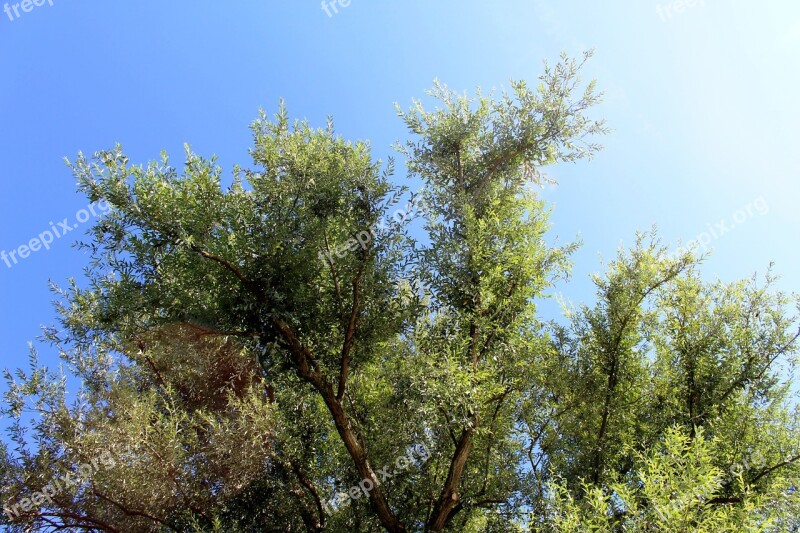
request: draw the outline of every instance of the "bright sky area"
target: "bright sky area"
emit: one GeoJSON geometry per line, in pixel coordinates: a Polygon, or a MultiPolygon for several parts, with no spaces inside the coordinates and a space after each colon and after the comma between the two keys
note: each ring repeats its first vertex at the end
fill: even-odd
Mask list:
{"type": "MultiPolygon", "coordinates": [[[[585,245],[575,257],[574,280],[557,288],[568,302],[593,302],[594,292],[587,275],[600,271],[621,243],[632,244],[635,232],[656,225],[669,246],[700,237],[716,250],[703,269],[707,278],[730,281],[765,271],[772,260],[786,290],[800,290],[798,239],[800,186],[800,162],[795,145],[800,117],[800,3],[794,1],[754,2],[711,0],[600,2],[433,0],[378,1],[356,0],[323,8],[318,0],[219,2],[189,0],[120,2],[37,0],[0,13],[0,251],[17,254],[0,261],[0,368],[26,367],[27,343],[36,339],[41,324],[55,323],[48,280],[64,285],[70,276],[80,280],[88,256],[70,246],[94,221],[62,158],[109,148],[120,141],[132,162],[145,163],[166,148],[175,164],[183,160],[183,142],[205,157],[216,153],[227,174],[236,162],[248,167],[249,125],[261,108],[272,114],[283,96],[292,116],[322,127],[330,114],[344,138],[371,140],[375,157],[392,156],[391,144],[408,138],[392,104],[407,107],[438,78],[458,91],[508,87],[509,78],[536,81],[544,59],[555,61],[562,50],[575,57],[590,47],[597,50],[585,72],[607,96],[596,112],[614,131],[602,141],[607,147],[592,161],[549,169],[559,185],[545,188],[542,195],[554,205],[552,237],[564,242],[580,237],[585,245]],[[22,255],[19,248],[63,220],[79,227],[40,250],[22,255]]],[[[55,362],[51,348],[39,345],[45,361],[55,362]]],[[[554,315],[558,307],[547,303],[544,313],[554,315]]],[[[405,181],[402,166],[395,179],[405,181]]]]}

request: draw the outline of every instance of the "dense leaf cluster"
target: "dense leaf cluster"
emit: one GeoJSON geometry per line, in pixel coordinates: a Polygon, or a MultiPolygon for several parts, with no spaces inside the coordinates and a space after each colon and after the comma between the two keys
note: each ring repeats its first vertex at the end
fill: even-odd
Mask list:
{"type": "Polygon", "coordinates": [[[789,385],[797,350],[796,298],[775,291],[773,276],[729,284],[705,282],[693,254],[670,258],[653,233],[643,234],[596,278],[596,303],[567,310],[565,321],[544,321],[536,307],[568,273],[575,244],[549,245],[548,208],[536,193],[547,165],[589,157],[600,148],[592,140],[606,129],[587,115],[598,99],[593,83],[580,86],[580,61],[565,59],[546,69],[536,88],[517,81],[500,97],[457,95],[438,82],[431,93],[442,106],[430,112],[418,101],[409,111],[398,110],[412,137],[400,149],[422,190],[412,195],[418,217],[389,217],[409,191],[392,183],[393,164],[373,160],[368,144],[343,140],[333,130],[290,121],[286,109],[253,122],[252,169],[237,168],[226,186],[219,166],[189,151],[180,170],[166,157],[146,165],[132,165],[119,147],[70,163],[83,194],[114,206],[90,231],[88,282],[60,289],[59,324],[44,332],[65,363],[59,372],[41,366],[32,352],[30,370],[9,373],[5,407],[12,445],[1,448],[2,495],[8,530],[144,532],[167,531],[797,531],[800,428],[789,385]],[[113,459],[86,479],[42,497],[49,483],[106,453],[113,459]],[[427,458],[386,470],[419,444],[429,451],[427,458]]]}

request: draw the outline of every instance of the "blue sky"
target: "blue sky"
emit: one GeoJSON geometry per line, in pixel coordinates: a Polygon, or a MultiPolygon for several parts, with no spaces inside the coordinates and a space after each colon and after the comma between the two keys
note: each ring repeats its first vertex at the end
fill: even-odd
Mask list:
{"type": "MultiPolygon", "coordinates": [[[[580,235],[585,245],[575,257],[574,281],[559,288],[567,300],[586,303],[594,297],[587,275],[602,269],[599,257],[610,258],[621,243],[632,243],[635,232],[657,224],[666,242],[686,241],[715,229],[714,254],[704,267],[708,279],[732,280],[763,272],[773,259],[785,290],[800,290],[798,239],[800,186],[800,162],[794,146],[800,115],[800,4],[786,0],[766,3],[714,0],[638,1],[601,3],[522,0],[461,0],[353,1],[329,16],[317,0],[284,2],[139,1],[106,3],[44,0],[42,4],[0,15],[0,251],[14,251],[64,219],[88,219],[77,229],[14,264],[0,263],[0,367],[26,366],[27,344],[38,336],[40,325],[55,322],[48,279],[63,285],[70,276],[80,279],[88,258],[70,245],[93,220],[62,159],[122,144],[133,162],[156,159],[163,148],[181,162],[184,141],[202,156],[216,154],[227,172],[236,163],[248,166],[249,125],[261,107],[272,114],[283,96],[292,115],[323,127],[330,114],[343,137],[370,139],[376,157],[392,156],[391,144],[407,136],[392,104],[407,106],[438,78],[457,90],[504,88],[510,78],[533,80],[541,73],[541,60],[597,48],[585,74],[596,79],[607,97],[597,111],[614,131],[603,141],[607,148],[592,161],[549,169],[559,184],[542,192],[554,204],[553,235],[566,242],[580,235]]],[[[54,360],[46,347],[41,348],[46,360],[54,360]]]]}

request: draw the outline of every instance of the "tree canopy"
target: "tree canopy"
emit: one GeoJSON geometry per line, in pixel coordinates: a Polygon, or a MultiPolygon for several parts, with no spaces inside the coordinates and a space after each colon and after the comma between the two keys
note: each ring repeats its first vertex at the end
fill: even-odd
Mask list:
{"type": "Polygon", "coordinates": [[[536,306],[567,278],[577,243],[551,244],[548,207],[537,192],[547,166],[592,157],[606,126],[589,115],[601,96],[579,76],[585,57],[547,65],[536,86],[514,81],[507,93],[467,97],[437,83],[430,94],[439,103],[431,112],[420,101],[397,111],[410,136],[398,149],[420,191],[394,183],[394,162],[374,160],[369,143],[347,141],[336,134],[332,121],[322,130],[291,119],[283,104],[273,118],[262,112],[253,125],[252,168],[235,168],[228,186],[217,163],[187,150],[183,166],[174,167],[167,156],[144,165],[131,164],[120,146],[69,162],[81,191],[92,202],[106,202],[113,208],[96,223],[83,246],[91,255],[85,281],[57,287],[59,323],[43,331],[64,362],[58,370],[42,365],[32,350],[29,369],[9,373],[4,413],[10,419],[9,442],[2,445],[3,521],[10,531],[426,531],[800,531],[800,415],[791,387],[798,346],[798,297],[777,290],[773,272],[732,283],[708,282],[699,273],[703,259],[690,251],[673,258],[653,231],[643,232],[595,278],[595,302],[566,310],[564,319],[546,320],[536,306]]]}

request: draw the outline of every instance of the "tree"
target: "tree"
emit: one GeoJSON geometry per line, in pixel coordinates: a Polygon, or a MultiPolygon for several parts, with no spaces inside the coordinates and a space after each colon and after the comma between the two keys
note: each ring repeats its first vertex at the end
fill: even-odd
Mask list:
{"type": "Polygon", "coordinates": [[[798,487],[800,476],[800,440],[798,436],[798,407],[776,361],[796,362],[797,319],[786,314],[787,308],[798,300],[773,289],[775,278],[769,273],[762,284],[755,278],[731,284],[701,282],[696,260],[689,255],[676,261],[664,260],[665,251],[642,234],[633,250],[620,252],[605,278],[597,278],[598,302],[594,308],[583,307],[573,314],[571,326],[555,328],[552,350],[541,359],[546,384],[523,416],[533,451],[529,464],[534,477],[532,506],[548,507],[555,495],[557,502],[541,515],[566,531],[581,521],[598,524],[598,530],[669,531],[798,531],[798,487]],[[681,513],[677,517],[663,509],[681,513]]]}
{"type": "Polygon", "coordinates": [[[462,96],[437,83],[431,93],[443,106],[428,112],[420,102],[399,114],[413,137],[400,149],[423,188],[399,209],[409,190],[392,184],[393,164],[373,160],[368,144],[338,138],[331,123],[322,131],[289,119],[285,107],[252,123],[254,169],[237,169],[227,187],[215,162],[188,151],[181,173],[163,157],[146,165],[131,165],[120,147],[71,162],[79,188],[93,202],[108,202],[113,208],[90,231],[88,284],[60,290],[59,327],[46,328],[44,338],[59,349],[69,375],[51,372],[31,354],[31,370],[10,375],[6,406],[14,451],[3,448],[3,496],[11,530],[190,531],[547,531],[592,522],[610,530],[671,520],[673,491],[688,503],[674,507],[686,525],[741,517],[758,526],[796,528],[798,458],[790,453],[800,434],[781,363],[794,360],[797,344],[790,298],[754,281],[728,285],[702,283],[692,253],[671,260],[653,235],[641,235],[632,251],[622,251],[605,278],[598,278],[598,304],[574,313],[569,323],[546,322],[535,306],[568,272],[575,245],[548,245],[548,208],[535,192],[545,166],[589,157],[600,148],[592,140],[606,129],[587,115],[598,99],[593,83],[580,85],[581,62],[565,58],[545,71],[536,89],[517,81],[500,98],[462,96]],[[718,474],[755,451],[763,458],[727,480],[718,474]],[[72,380],[81,388],[71,405],[66,390],[72,380]],[[691,473],[676,467],[692,460],[691,473]]]}
{"type": "MultiPolygon", "coordinates": [[[[638,457],[637,476],[626,483],[618,482],[603,488],[596,485],[583,485],[583,498],[579,502],[563,484],[554,484],[550,524],[556,531],[571,532],[624,530],[638,532],[662,531],[733,532],[789,531],[793,520],[796,528],[797,497],[781,494],[781,486],[791,485],[792,479],[781,478],[767,490],[747,491],[738,505],[709,505],[723,489],[725,474],[714,465],[715,459],[714,446],[704,438],[702,429],[697,429],[693,438],[677,427],[665,432],[663,445],[644,457],[638,457]]],[[[746,482],[739,472],[735,474],[737,484],[744,487],[746,482]]]]}

